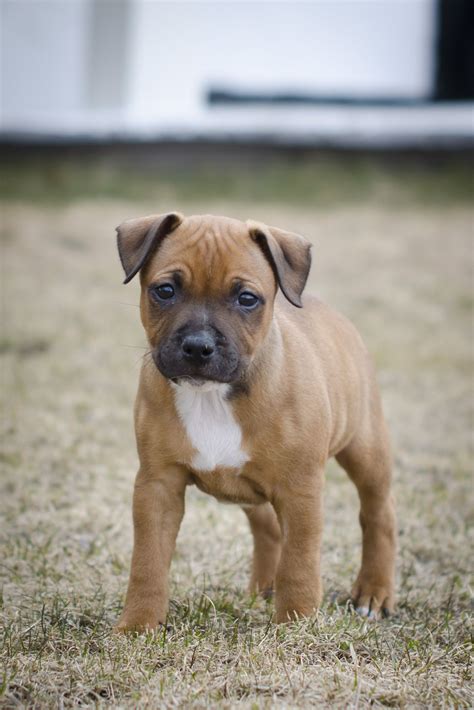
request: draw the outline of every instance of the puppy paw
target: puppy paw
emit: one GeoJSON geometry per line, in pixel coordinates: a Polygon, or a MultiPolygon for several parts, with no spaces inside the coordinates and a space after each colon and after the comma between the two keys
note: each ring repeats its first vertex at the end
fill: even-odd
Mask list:
{"type": "Polygon", "coordinates": [[[366,618],[371,621],[377,621],[381,618],[379,612],[366,606],[357,606],[355,610],[358,615],[362,617],[366,618]]]}
{"type": "Polygon", "coordinates": [[[357,614],[371,621],[376,621],[389,616],[393,613],[394,607],[394,597],[392,584],[386,583],[371,583],[358,580],[354,586],[351,593],[351,599],[354,607],[357,614]]]}
{"type": "Polygon", "coordinates": [[[164,623],[151,620],[127,618],[121,618],[112,631],[117,634],[143,634],[152,633],[165,627],[164,623]]]}
{"type": "Polygon", "coordinates": [[[113,629],[114,634],[144,634],[149,633],[154,631],[157,627],[153,627],[149,625],[138,624],[118,623],[113,629]]]}
{"type": "Polygon", "coordinates": [[[274,586],[273,581],[266,580],[262,581],[252,579],[249,586],[248,591],[250,595],[254,595],[259,596],[266,600],[271,600],[274,595],[274,586]]]}

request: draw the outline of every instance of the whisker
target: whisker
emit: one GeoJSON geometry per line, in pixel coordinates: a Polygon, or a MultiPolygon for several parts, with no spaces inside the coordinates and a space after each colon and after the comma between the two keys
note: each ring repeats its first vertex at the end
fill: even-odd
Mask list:
{"type": "Polygon", "coordinates": [[[147,350],[146,352],[139,356],[139,357],[136,361],[137,366],[141,361],[144,367],[145,366],[154,362],[152,356],[152,352],[151,350],[147,350]]]}

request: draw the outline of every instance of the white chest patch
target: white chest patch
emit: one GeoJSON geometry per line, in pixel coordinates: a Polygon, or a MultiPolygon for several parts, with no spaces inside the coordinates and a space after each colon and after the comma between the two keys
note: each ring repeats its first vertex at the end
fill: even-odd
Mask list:
{"type": "Polygon", "coordinates": [[[184,426],[190,442],[197,451],[191,463],[192,467],[201,471],[211,471],[218,467],[241,468],[249,458],[242,448],[242,435],[240,427],[234,417],[231,404],[225,399],[229,386],[224,384],[216,383],[206,383],[199,387],[195,387],[185,383],[174,386],[175,402],[178,414],[184,426]]]}

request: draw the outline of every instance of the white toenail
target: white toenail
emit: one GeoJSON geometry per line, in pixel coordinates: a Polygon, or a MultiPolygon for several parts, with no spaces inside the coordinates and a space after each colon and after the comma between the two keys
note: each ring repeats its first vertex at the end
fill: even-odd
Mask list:
{"type": "Polygon", "coordinates": [[[356,612],[360,615],[366,617],[369,615],[369,608],[364,606],[362,606],[356,608],[356,612]]]}

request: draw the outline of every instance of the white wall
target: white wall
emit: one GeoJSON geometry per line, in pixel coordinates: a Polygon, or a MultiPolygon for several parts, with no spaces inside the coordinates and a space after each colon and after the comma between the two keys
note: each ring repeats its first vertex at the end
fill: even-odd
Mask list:
{"type": "Polygon", "coordinates": [[[87,68],[84,59],[87,40],[87,2],[48,0],[1,0],[0,5],[1,108],[4,116],[26,120],[29,114],[58,115],[82,111],[87,68]]]}
{"type": "Polygon", "coordinates": [[[333,95],[423,98],[429,95],[432,87],[435,11],[435,0],[321,0],[317,2],[155,2],[137,0],[133,34],[130,110],[139,122],[146,115],[169,121],[198,119],[208,109],[203,100],[206,89],[211,85],[222,85],[239,89],[276,91],[297,90],[333,95]]]}
{"type": "Polygon", "coordinates": [[[124,0],[0,0],[1,131],[45,134],[110,136],[117,133],[140,137],[258,136],[262,138],[359,143],[378,143],[444,139],[473,133],[471,108],[440,106],[415,109],[355,107],[208,106],[205,95],[210,87],[259,92],[310,92],[315,94],[416,99],[430,96],[433,84],[436,0],[236,0],[194,1],[124,0]]]}

